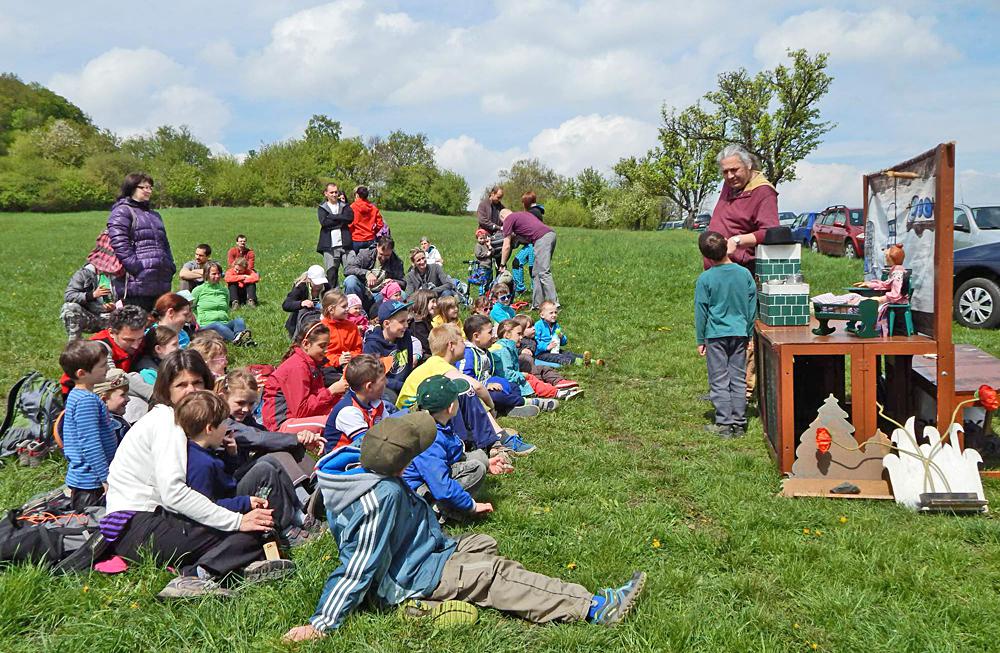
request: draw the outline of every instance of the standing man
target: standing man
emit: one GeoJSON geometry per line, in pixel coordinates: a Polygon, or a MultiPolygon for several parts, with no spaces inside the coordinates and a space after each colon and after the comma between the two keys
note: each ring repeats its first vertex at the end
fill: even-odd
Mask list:
{"type": "Polygon", "coordinates": [[[327,271],[327,279],[332,286],[338,285],[339,270],[344,261],[345,253],[352,250],[352,239],[350,227],[354,219],[352,207],[346,203],[346,197],[333,182],[326,186],[324,193],[326,201],[318,206],[318,220],[321,227],[316,251],[324,256],[324,267],[327,271]]]}
{"type": "MultiPolygon", "coordinates": [[[[748,151],[739,145],[729,144],[716,157],[725,183],[715,207],[707,230],[718,232],[727,239],[727,255],[731,262],[739,264],[755,275],[755,246],[762,241],[766,230],[779,226],[776,188],[759,171],[753,169],[753,158],[748,151]]],[[[753,340],[752,334],[747,348],[746,369],[746,394],[749,399],[755,390],[756,374],[753,340]]],[[[713,265],[706,257],[703,264],[706,270],[713,265]]]]}
{"type": "Polygon", "coordinates": [[[495,266],[500,267],[500,258],[503,236],[501,232],[502,224],[500,213],[505,208],[502,202],[504,191],[502,187],[495,186],[490,189],[487,197],[481,201],[477,209],[477,217],[479,228],[486,230],[490,236],[495,266]]]}
{"type": "Polygon", "coordinates": [[[533,285],[532,300],[532,310],[538,310],[543,302],[550,301],[559,306],[554,279],[551,272],[551,263],[556,245],[556,235],[553,229],[540,220],[534,213],[523,211],[513,213],[505,209],[501,214],[503,239],[500,263],[500,273],[504,272],[512,250],[514,241],[519,241],[534,246],[535,260],[532,270],[533,285]]]}
{"type": "Polygon", "coordinates": [[[189,261],[184,264],[179,272],[181,290],[193,291],[195,288],[203,283],[203,267],[212,253],[212,249],[210,245],[203,243],[196,247],[194,260],[189,261]]]}

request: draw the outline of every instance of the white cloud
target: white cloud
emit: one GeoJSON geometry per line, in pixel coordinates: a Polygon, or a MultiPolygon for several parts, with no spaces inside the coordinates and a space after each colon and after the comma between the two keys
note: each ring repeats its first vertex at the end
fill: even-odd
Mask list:
{"type": "Polygon", "coordinates": [[[222,69],[230,69],[238,64],[239,58],[233,45],[227,41],[223,40],[210,43],[200,50],[198,54],[199,59],[214,67],[222,69]]]}
{"type": "Polygon", "coordinates": [[[950,60],[957,56],[957,51],[942,40],[935,31],[936,21],[928,17],[914,17],[904,12],[893,9],[882,9],[861,13],[824,8],[794,15],[762,36],[754,49],[756,57],[769,66],[785,59],[787,49],[805,48],[811,52],[828,52],[835,62],[882,62],[891,65],[904,61],[931,61],[938,59],[950,60]]]}
{"type": "Polygon", "coordinates": [[[840,163],[818,164],[805,160],[796,165],[797,180],[778,185],[779,196],[778,201],[779,211],[792,211],[798,213],[806,211],[818,211],[835,204],[844,204],[854,208],[863,205],[862,190],[862,179],[863,171],[856,167],[840,163]]]}
{"type": "Polygon", "coordinates": [[[202,140],[217,141],[229,119],[229,111],[225,104],[211,92],[188,83],[189,75],[185,69],[168,56],[156,50],[145,48],[131,50],[115,48],[87,62],[78,73],[60,73],[53,76],[48,86],[78,105],[99,124],[125,136],[141,133],[165,124],[189,126],[193,134],[202,140]]]}
{"type": "Polygon", "coordinates": [[[594,114],[572,118],[553,128],[544,129],[531,139],[526,149],[516,147],[503,150],[491,150],[468,135],[449,139],[435,148],[436,161],[441,167],[453,170],[464,176],[470,185],[472,205],[478,203],[480,191],[497,180],[499,171],[508,167],[519,158],[537,158],[561,175],[574,176],[586,167],[593,167],[606,174],[610,172],[611,166],[624,156],[645,152],[652,144],[656,136],[656,126],[623,116],[602,116],[594,114]]]}

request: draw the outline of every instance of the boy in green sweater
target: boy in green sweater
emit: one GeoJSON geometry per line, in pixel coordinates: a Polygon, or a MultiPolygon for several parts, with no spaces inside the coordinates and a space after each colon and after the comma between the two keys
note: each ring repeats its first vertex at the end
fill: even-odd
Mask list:
{"type": "Polygon", "coordinates": [[[711,400],[715,408],[715,423],[704,428],[725,440],[745,435],[746,421],[746,351],[749,338],[753,332],[757,302],[755,281],[747,269],[730,261],[727,250],[728,244],[725,237],[714,231],[704,231],[699,238],[699,249],[704,257],[713,262],[713,266],[702,273],[696,282],[695,299],[696,341],[699,354],[706,357],[711,400]]]}

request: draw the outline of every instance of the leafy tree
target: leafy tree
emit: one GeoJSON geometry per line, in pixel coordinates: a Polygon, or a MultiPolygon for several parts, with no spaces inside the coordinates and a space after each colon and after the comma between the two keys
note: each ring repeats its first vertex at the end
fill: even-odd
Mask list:
{"type": "Polygon", "coordinates": [[[431,184],[429,192],[431,199],[431,211],[447,215],[459,215],[464,213],[467,209],[470,197],[470,190],[467,182],[461,175],[449,170],[443,170],[431,184]]]}
{"type": "MultiPolygon", "coordinates": [[[[531,190],[535,192],[540,203],[544,203],[551,198],[556,198],[567,195],[567,180],[538,159],[532,158],[515,161],[509,169],[501,170],[497,185],[504,187],[505,199],[505,204],[516,210],[521,210],[521,197],[526,191],[531,190]]],[[[483,197],[487,197],[489,189],[485,189],[483,197]]]]}
{"type": "Polygon", "coordinates": [[[592,167],[587,167],[574,178],[567,181],[565,192],[576,199],[588,209],[592,209],[603,202],[606,195],[611,189],[611,183],[599,171],[592,167]]]}
{"type": "Polygon", "coordinates": [[[164,125],[148,136],[138,136],[127,139],[121,146],[124,151],[134,156],[145,164],[165,169],[174,164],[184,163],[202,169],[207,167],[212,151],[194,137],[187,126],[175,127],[164,125]]]}
{"type": "Polygon", "coordinates": [[[10,73],[2,73],[0,77],[0,155],[4,155],[19,131],[26,131],[40,127],[51,119],[61,119],[81,125],[91,125],[91,121],[80,109],[63,97],[36,83],[26,84],[15,75],[10,73]]]}
{"type": "Polygon", "coordinates": [[[315,114],[309,120],[305,133],[305,140],[311,142],[320,142],[327,143],[339,141],[342,133],[341,123],[331,119],[325,115],[315,114]]]}

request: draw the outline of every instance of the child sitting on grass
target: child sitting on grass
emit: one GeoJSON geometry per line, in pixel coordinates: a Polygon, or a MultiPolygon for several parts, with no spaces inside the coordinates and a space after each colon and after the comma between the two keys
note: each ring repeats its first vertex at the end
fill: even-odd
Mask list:
{"type": "Polygon", "coordinates": [[[439,602],[458,599],[483,607],[491,607],[537,623],[586,621],[608,627],[618,623],[632,608],[646,581],[645,573],[637,572],[621,587],[589,592],[585,587],[528,571],[521,564],[499,556],[497,541],[484,534],[466,534],[454,540],[443,532],[431,507],[400,478],[413,459],[437,441],[437,422],[423,411],[377,423],[362,440],[360,448],[348,447],[323,458],[317,465],[318,478],[341,563],[328,577],[315,612],[308,624],[290,629],[283,638],[287,641],[315,640],[340,627],[347,616],[369,597],[383,605],[403,604],[410,614],[432,615],[439,602]]]}
{"type": "Polygon", "coordinates": [[[411,305],[409,311],[411,319],[410,330],[411,335],[419,344],[419,356],[415,349],[414,356],[419,361],[431,355],[428,340],[429,333],[433,327],[432,323],[438,299],[434,290],[424,289],[415,291],[409,298],[411,305]]]}
{"type": "Polygon", "coordinates": [[[452,295],[442,297],[437,300],[433,318],[431,322],[432,328],[444,324],[452,324],[456,325],[460,332],[463,330],[462,322],[459,318],[459,307],[457,298],[452,295]]]}
{"type": "Polygon", "coordinates": [[[119,445],[131,426],[124,418],[126,407],[129,401],[129,379],[125,372],[117,368],[112,368],[108,370],[104,381],[94,384],[93,392],[99,396],[106,406],[112,421],[112,427],[116,440],[119,445]]]}
{"type": "Polygon", "coordinates": [[[535,333],[534,324],[529,316],[525,314],[518,314],[512,319],[523,329],[523,336],[517,344],[519,369],[524,373],[533,375],[560,390],[573,390],[563,395],[558,396],[559,399],[570,399],[583,393],[577,382],[563,377],[557,369],[561,366],[536,362],[534,355],[537,343],[534,337],[535,333]]]}
{"type": "Polygon", "coordinates": [[[757,302],[755,281],[747,269],[731,261],[727,255],[727,239],[716,231],[704,231],[698,241],[700,252],[714,265],[698,277],[695,290],[695,322],[698,353],[706,358],[711,400],[715,407],[715,423],[704,427],[725,440],[745,435],[746,419],[746,351],[749,338],[753,331],[757,302]]]}
{"type": "Polygon", "coordinates": [[[259,275],[249,263],[247,258],[238,257],[231,263],[231,267],[225,272],[225,280],[227,284],[231,310],[235,310],[244,305],[254,308],[258,303],[256,286],[259,281],[259,275]]]}
{"type": "Polygon", "coordinates": [[[492,398],[498,415],[514,417],[534,417],[539,413],[543,406],[547,406],[552,401],[533,397],[524,398],[518,387],[512,384],[504,377],[495,375],[492,355],[488,351],[495,341],[492,324],[488,317],[473,314],[464,323],[464,333],[466,338],[464,358],[456,365],[461,372],[485,385],[492,398]]]}
{"type": "Polygon", "coordinates": [[[474,299],[470,312],[474,315],[482,315],[489,318],[492,304],[488,295],[480,295],[474,299]]]}
{"type": "Polygon", "coordinates": [[[363,345],[361,336],[354,324],[346,319],[348,308],[346,295],[340,289],[333,289],[324,293],[322,300],[322,323],[329,329],[330,339],[326,351],[326,364],[323,368],[324,379],[326,383],[332,383],[343,377],[343,368],[352,357],[361,354],[363,345]]]}
{"type": "MultiPolygon", "coordinates": [[[[564,365],[585,364],[589,365],[591,361],[591,353],[585,351],[582,355],[562,348],[568,340],[558,320],[559,308],[555,302],[546,300],[539,307],[539,314],[540,318],[535,324],[535,336],[536,342],[535,357],[539,360],[564,365]]],[[[599,359],[593,361],[600,366],[604,364],[603,360],[599,359]]]]}
{"type": "Polygon", "coordinates": [[[363,309],[363,304],[360,298],[355,294],[347,294],[348,309],[347,320],[351,322],[358,328],[359,334],[363,337],[369,326],[369,320],[363,309]]]}
{"type": "Polygon", "coordinates": [[[226,375],[228,362],[228,349],[222,336],[214,331],[206,330],[197,332],[191,339],[189,348],[201,355],[216,380],[220,379],[226,375]]]}
{"type": "Polygon", "coordinates": [[[433,444],[415,457],[403,473],[402,479],[415,493],[428,499],[443,519],[463,520],[473,515],[482,515],[493,512],[493,504],[477,502],[474,498],[487,474],[488,456],[480,449],[465,452],[464,443],[455,433],[451,425],[459,410],[458,396],[470,390],[470,384],[463,378],[450,379],[442,375],[434,375],[421,382],[417,390],[417,405],[419,409],[428,411],[435,420],[437,433],[433,444]]]}
{"type": "Polygon", "coordinates": [[[497,283],[493,288],[492,293],[495,297],[495,301],[489,314],[491,319],[494,323],[499,323],[507,319],[513,318],[516,314],[511,304],[513,298],[511,293],[510,286],[503,283],[497,283]]]}
{"type": "Polygon", "coordinates": [[[61,368],[76,383],[67,396],[62,423],[63,452],[68,462],[65,482],[70,492],[72,509],[78,512],[88,507],[104,505],[109,467],[117,449],[118,441],[109,411],[99,396],[93,391],[96,384],[104,382],[108,371],[107,349],[99,342],[74,340],[68,343],[59,360],[61,368]]]}
{"type": "Polygon", "coordinates": [[[180,348],[178,332],[165,325],[152,326],[146,333],[142,350],[146,353],[136,364],[134,368],[140,375],[145,382],[151,385],[155,384],[159,367],[163,358],[180,348]]]}
{"type": "Polygon", "coordinates": [[[327,420],[323,435],[325,439],[324,455],[340,447],[357,444],[367,431],[385,417],[397,411],[396,406],[382,399],[386,383],[386,371],[382,361],[370,354],[362,354],[350,360],[344,370],[344,377],[351,387],[334,407],[327,420]]]}
{"type": "MultiPolygon", "coordinates": [[[[493,357],[495,374],[502,376],[520,390],[523,396],[529,397],[536,394],[541,398],[555,399],[559,397],[560,390],[552,385],[531,374],[525,374],[520,371],[517,347],[523,332],[522,327],[514,319],[508,319],[500,323],[497,327],[497,340],[490,350],[493,357]]],[[[553,401],[542,408],[546,410],[557,410],[559,401],[553,401]]]]}
{"type": "Polygon", "coordinates": [[[363,353],[371,354],[381,359],[387,372],[385,398],[391,401],[396,400],[405,380],[409,376],[415,365],[412,340],[409,329],[409,304],[387,300],[379,306],[378,315],[380,325],[366,334],[363,345],[363,353]]]}

